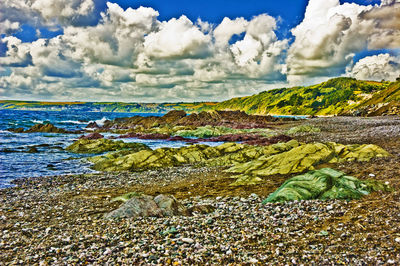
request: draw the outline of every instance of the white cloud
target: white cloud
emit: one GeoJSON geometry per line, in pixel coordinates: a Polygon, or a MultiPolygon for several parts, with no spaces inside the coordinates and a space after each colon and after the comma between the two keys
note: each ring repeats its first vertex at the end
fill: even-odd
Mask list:
{"type": "Polygon", "coordinates": [[[210,36],[206,35],[185,16],[182,16],[178,19],[172,18],[170,21],[162,22],[159,26],[159,30],[152,32],[145,37],[144,46],[144,51],[148,56],[158,58],[189,57],[204,57],[208,52],[208,45],[210,42],[210,36]]]}
{"type": "Polygon", "coordinates": [[[225,17],[222,21],[215,29],[213,33],[213,34],[215,38],[215,42],[218,47],[224,47],[228,46],[228,43],[230,39],[231,39],[233,35],[238,35],[246,31],[247,25],[248,27],[249,22],[243,18],[236,18],[235,20],[231,20],[230,18],[225,17]]]}
{"type": "MultiPolygon", "coordinates": [[[[363,6],[347,3],[340,5],[339,0],[330,0],[324,1],[314,0],[310,0],[306,10],[304,20],[296,27],[292,29],[292,33],[295,37],[295,41],[290,47],[287,60],[288,70],[288,79],[291,81],[304,78],[308,76],[321,75],[334,71],[335,72],[335,68],[343,69],[347,64],[351,62],[349,55],[357,51],[361,51],[366,45],[366,40],[368,33],[363,29],[364,23],[358,19],[358,15],[362,12],[371,9],[373,6],[363,6]]],[[[337,75],[339,73],[332,73],[337,75]]]]}
{"type": "Polygon", "coordinates": [[[386,53],[382,54],[365,57],[359,60],[351,69],[348,74],[349,75],[355,78],[363,80],[374,80],[379,81],[383,79],[389,81],[395,81],[400,75],[400,57],[392,56],[386,53]]]}
{"type": "Polygon", "coordinates": [[[0,3],[0,34],[4,33],[8,34],[19,30],[20,26],[27,23],[35,27],[43,26],[52,28],[53,27],[58,27],[59,24],[66,25],[85,25],[95,20],[94,12],[96,8],[96,4],[100,5],[103,0],[94,2],[94,0],[2,0],[0,3]]]}

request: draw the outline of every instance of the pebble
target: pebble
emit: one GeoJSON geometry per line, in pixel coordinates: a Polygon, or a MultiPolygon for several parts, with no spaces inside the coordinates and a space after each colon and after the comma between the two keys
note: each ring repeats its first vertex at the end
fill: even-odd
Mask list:
{"type": "Polygon", "coordinates": [[[182,238],[182,240],[181,238],[182,242],[190,244],[194,243],[194,240],[190,238],[182,238]]]}

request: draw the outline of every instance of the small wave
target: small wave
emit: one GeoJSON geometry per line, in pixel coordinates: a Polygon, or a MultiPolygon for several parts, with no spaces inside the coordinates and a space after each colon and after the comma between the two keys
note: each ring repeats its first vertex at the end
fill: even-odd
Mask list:
{"type": "Polygon", "coordinates": [[[60,121],[60,123],[75,124],[88,124],[88,122],[81,121],[67,120],[65,121],[60,121]]]}
{"type": "Polygon", "coordinates": [[[44,121],[42,120],[37,120],[33,119],[35,120],[31,120],[31,122],[36,123],[43,124],[44,121]]]}
{"type": "MultiPolygon", "coordinates": [[[[104,124],[106,120],[109,120],[105,117],[103,117],[103,118],[99,120],[95,120],[94,122],[100,127],[102,127],[104,124]]],[[[89,123],[90,123],[94,121],[90,121],[89,123]]]]}

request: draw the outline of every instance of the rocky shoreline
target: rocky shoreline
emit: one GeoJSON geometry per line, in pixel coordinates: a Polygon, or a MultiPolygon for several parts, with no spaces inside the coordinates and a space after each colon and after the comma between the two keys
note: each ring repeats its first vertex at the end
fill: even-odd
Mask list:
{"type": "Polygon", "coordinates": [[[321,129],[295,132],[290,136],[296,140],[308,143],[333,141],[345,144],[376,144],[390,153],[390,157],[372,158],[368,163],[356,161],[343,161],[333,164],[329,162],[320,164],[316,168],[331,167],[362,180],[373,179],[389,185],[394,189],[390,192],[378,191],[356,200],[312,200],[262,204],[263,200],[294,174],[264,176],[260,184],[232,187],[232,174],[226,172],[227,166],[183,166],[132,172],[125,172],[31,178],[15,180],[15,187],[0,190],[0,261],[5,264],[122,264],[171,264],[175,265],[198,264],[351,264],[400,264],[400,117],[361,118],[343,117],[309,119],[305,121],[281,121],[274,128],[283,131],[306,124],[321,129]],[[152,217],[110,220],[104,219],[104,215],[118,208],[122,204],[111,199],[132,191],[154,196],[161,194],[172,195],[188,208],[197,205],[212,205],[216,210],[210,213],[156,218],[152,217]]]}

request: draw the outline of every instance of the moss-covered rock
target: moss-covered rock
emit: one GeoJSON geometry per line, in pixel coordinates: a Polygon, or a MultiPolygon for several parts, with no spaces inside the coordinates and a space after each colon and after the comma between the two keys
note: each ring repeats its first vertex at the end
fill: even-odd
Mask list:
{"type": "MultiPolygon", "coordinates": [[[[331,142],[329,143],[319,143],[305,144],[298,146],[286,151],[268,154],[251,161],[244,163],[235,165],[226,171],[230,173],[241,174],[245,174],[251,176],[268,176],[278,174],[283,174],[300,173],[307,170],[313,170],[316,165],[323,163],[334,163],[346,161],[368,161],[376,157],[385,157],[390,156],[390,154],[378,146],[370,144],[356,145],[344,145],[331,142]]],[[[276,148],[278,145],[272,145],[271,148],[276,148]]],[[[290,142],[281,145],[287,146],[290,142]]]]}
{"type": "Polygon", "coordinates": [[[263,203],[272,202],[281,202],[297,200],[302,200],[319,199],[323,200],[330,199],[342,199],[347,200],[358,199],[374,191],[385,190],[389,190],[390,188],[384,184],[374,180],[360,180],[354,177],[345,175],[345,173],[328,168],[324,168],[319,170],[310,171],[305,174],[293,177],[288,180],[279,188],[268,197],[263,203]]]}
{"type": "Polygon", "coordinates": [[[122,141],[115,141],[107,139],[97,139],[93,140],[87,139],[79,139],[65,149],[71,152],[78,153],[91,153],[93,154],[119,150],[128,149],[132,152],[142,150],[148,150],[149,148],[147,145],[139,143],[125,143],[122,141]]]}
{"type": "Polygon", "coordinates": [[[145,169],[163,168],[189,164],[193,165],[197,164],[211,166],[232,166],[225,172],[237,174],[239,179],[234,185],[239,185],[254,184],[261,181],[262,177],[279,174],[283,175],[295,173],[300,173],[309,170],[313,170],[316,165],[323,163],[334,163],[353,160],[362,161],[367,161],[376,157],[380,157],[389,156],[389,154],[381,148],[375,145],[345,145],[333,143],[322,143],[302,144],[295,140],[284,143],[279,143],[267,146],[254,146],[236,143],[226,143],[213,147],[199,144],[177,148],[161,148],[153,150],[147,149],[143,149],[139,151],[131,150],[124,150],[93,157],[87,159],[94,164],[93,169],[101,171],[137,171],[145,169]]]}
{"type": "Polygon", "coordinates": [[[243,164],[238,164],[227,170],[227,172],[239,174],[246,174],[252,176],[266,176],[280,174],[298,173],[307,170],[320,163],[329,161],[334,157],[334,153],[327,145],[320,143],[313,144],[308,144],[302,145],[281,153],[263,156],[253,161],[247,162],[243,164]]]}

